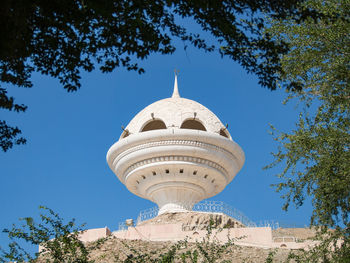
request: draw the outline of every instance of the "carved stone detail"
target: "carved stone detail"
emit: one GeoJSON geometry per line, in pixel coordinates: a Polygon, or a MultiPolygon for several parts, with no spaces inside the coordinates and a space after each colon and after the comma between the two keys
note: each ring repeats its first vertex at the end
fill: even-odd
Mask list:
{"type": "Polygon", "coordinates": [[[228,174],[225,168],[214,162],[201,158],[186,156],[164,156],[160,157],[156,157],[142,160],[128,167],[124,173],[124,177],[139,167],[144,165],[153,163],[166,162],[168,163],[172,161],[178,161],[191,162],[195,164],[204,164],[210,167],[218,170],[225,175],[226,179],[228,176],[228,174]]]}
{"type": "Polygon", "coordinates": [[[208,149],[216,151],[219,151],[230,155],[232,158],[237,159],[233,154],[225,149],[215,145],[202,142],[198,141],[188,140],[163,140],[161,141],[151,142],[138,145],[127,150],[118,155],[115,159],[113,163],[115,165],[117,164],[120,159],[133,152],[147,148],[162,146],[175,145],[181,145],[188,146],[186,145],[202,148],[208,149]]]}

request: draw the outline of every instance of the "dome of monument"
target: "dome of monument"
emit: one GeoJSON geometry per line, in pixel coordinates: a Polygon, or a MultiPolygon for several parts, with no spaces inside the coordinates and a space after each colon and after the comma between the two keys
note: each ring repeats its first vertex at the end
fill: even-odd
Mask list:
{"type": "Polygon", "coordinates": [[[122,134],[120,138],[124,138],[130,135],[153,130],[173,128],[199,130],[219,134],[227,138],[232,139],[226,128],[215,114],[206,107],[195,101],[180,97],[177,85],[177,79],[175,76],[174,91],[172,97],[157,101],[151,104],[138,113],[130,122],[122,134]]]}

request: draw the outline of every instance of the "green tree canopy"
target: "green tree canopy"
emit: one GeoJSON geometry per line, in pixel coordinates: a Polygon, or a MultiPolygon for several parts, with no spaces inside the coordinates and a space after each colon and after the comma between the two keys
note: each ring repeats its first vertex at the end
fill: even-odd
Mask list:
{"type": "MultiPolygon", "coordinates": [[[[293,19],[273,19],[271,28],[265,32],[273,36],[277,42],[287,42],[290,46],[290,51],[281,57],[281,85],[290,82],[300,83],[304,88],[296,93],[289,92],[288,99],[298,99],[300,104],[303,109],[299,116],[299,120],[294,130],[286,133],[279,133],[275,139],[279,142],[279,151],[274,154],[275,161],[269,167],[282,164],[283,168],[279,175],[281,182],[277,186],[277,191],[282,192],[285,202],[284,210],[292,202],[299,206],[303,205],[306,196],[311,196],[313,208],[311,225],[320,226],[324,229],[335,228],[333,239],[329,239],[318,248],[329,252],[331,242],[339,239],[343,240],[342,246],[337,245],[333,256],[334,262],[347,262],[350,258],[350,123],[350,0],[308,0],[299,8],[312,8],[324,15],[320,19],[307,19],[301,22],[293,19]]],[[[307,262],[318,262],[319,258],[315,261],[309,257],[307,262]]]]}
{"type": "MultiPolygon", "coordinates": [[[[277,72],[280,68],[279,55],[287,51],[287,47],[281,42],[276,44],[272,39],[261,36],[265,21],[261,14],[263,12],[272,16],[282,18],[289,14],[299,18],[309,15],[310,11],[296,13],[295,5],[302,0],[273,0],[178,1],[162,0],[158,1],[74,0],[54,0],[50,1],[36,0],[3,0],[0,9],[0,84],[5,84],[28,88],[32,87],[31,76],[32,72],[38,72],[58,79],[67,91],[74,91],[80,88],[81,71],[89,72],[98,67],[104,73],[110,72],[119,67],[143,73],[144,69],[137,63],[154,53],[172,54],[176,48],[173,40],[178,39],[184,42],[185,48],[190,45],[207,52],[217,52],[238,62],[249,72],[258,75],[260,85],[273,89],[276,87],[277,72]],[[210,43],[197,32],[192,32],[181,23],[182,18],[190,18],[201,27],[202,31],[208,32],[216,39],[217,43],[210,43]]],[[[10,127],[4,120],[0,120],[0,146],[5,152],[15,144],[25,143],[25,138],[18,138],[20,131],[17,127],[10,127]]],[[[25,104],[17,103],[14,98],[8,95],[8,89],[1,85],[0,90],[0,108],[11,111],[24,112],[26,108],[25,104]]]]}
{"type": "Polygon", "coordinates": [[[309,19],[297,24],[293,19],[285,20],[274,20],[272,28],[267,31],[279,40],[290,44],[291,48],[290,52],[282,57],[281,64],[284,72],[280,78],[287,82],[295,81],[300,83],[305,87],[297,93],[289,93],[289,98],[298,98],[305,103],[305,112],[301,113],[296,129],[290,133],[283,133],[276,139],[282,143],[281,151],[275,155],[277,163],[285,161],[287,166],[279,176],[285,180],[279,185],[278,190],[284,189],[289,190],[285,196],[288,204],[292,200],[298,205],[302,205],[305,192],[313,197],[314,211],[312,223],[317,224],[319,223],[333,227],[339,222],[349,224],[350,198],[350,80],[350,1],[341,1],[335,0],[327,1],[313,0],[304,4],[318,9],[329,17],[318,20],[309,19]],[[311,108],[314,103],[317,108],[315,114],[311,108]]]}

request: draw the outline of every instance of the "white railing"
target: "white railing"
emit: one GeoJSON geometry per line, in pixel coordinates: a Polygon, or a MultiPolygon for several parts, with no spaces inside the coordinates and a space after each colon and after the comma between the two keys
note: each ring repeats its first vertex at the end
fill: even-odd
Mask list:
{"type": "Polygon", "coordinates": [[[148,209],[140,211],[140,212],[137,219],[137,225],[142,222],[153,218],[157,216],[159,211],[158,207],[153,207],[148,209]]]}
{"type": "Polygon", "coordinates": [[[256,227],[256,223],[255,223],[246,216],[243,213],[227,204],[221,201],[203,201],[194,205],[192,210],[195,211],[203,212],[220,213],[226,214],[226,215],[235,219],[240,222],[247,227],[256,227]]]}
{"type": "MultiPolygon", "coordinates": [[[[221,213],[226,214],[226,215],[235,219],[243,224],[248,227],[256,227],[256,224],[243,214],[243,213],[221,201],[203,201],[198,203],[193,206],[192,211],[204,212],[217,213],[221,213]]],[[[144,210],[140,211],[139,215],[137,219],[137,224],[141,223],[142,222],[153,218],[157,216],[159,211],[158,207],[154,207],[144,210]]]]}
{"type": "Polygon", "coordinates": [[[275,243],[280,242],[278,243],[285,242],[297,242],[298,240],[296,237],[292,236],[284,236],[282,237],[275,237],[273,238],[273,242],[277,242],[275,243]]]}
{"type": "MultiPolygon", "coordinates": [[[[204,212],[218,213],[222,213],[235,219],[243,224],[247,227],[271,227],[272,229],[285,228],[303,228],[308,227],[305,225],[292,223],[288,223],[271,220],[266,220],[260,221],[256,223],[251,220],[238,210],[221,201],[203,201],[198,203],[193,206],[193,211],[204,212]]],[[[153,218],[157,216],[159,211],[158,207],[153,207],[148,209],[140,211],[138,217],[136,221],[136,225],[142,222],[153,218]]],[[[118,226],[118,231],[122,231],[127,230],[128,227],[126,226],[125,222],[121,222],[118,226]]]]}
{"type": "Polygon", "coordinates": [[[280,223],[278,221],[270,220],[262,220],[256,223],[257,227],[271,227],[272,230],[280,228],[280,223]]]}
{"type": "Polygon", "coordinates": [[[262,220],[258,222],[255,224],[259,227],[271,227],[272,229],[285,228],[308,228],[308,225],[303,224],[299,223],[294,223],[281,221],[269,220],[262,220]]]}
{"type": "Polygon", "coordinates": [[[118,227],[118,231],[124,231],[128,229],[128,228],[125,222],[119,222],[118,227]]]}

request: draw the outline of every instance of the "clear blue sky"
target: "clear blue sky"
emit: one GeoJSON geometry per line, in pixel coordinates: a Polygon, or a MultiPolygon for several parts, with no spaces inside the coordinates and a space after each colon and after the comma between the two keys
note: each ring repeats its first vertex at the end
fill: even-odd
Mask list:
{"type": "MultiPolygon", "coordinates": [[[[97,72],[83,74],[81,90],[68,94],[56,80],[39,75],[33,75],[34,87],[30,89],[11,88],[10,95],[14,95],[19,103],[26,103],[29,108],[25,114],[1,112],[1,118],[5,118],[8,122],[19,126],[28,140],[27,145],[15,147],[6,153],[0,152],[0,173],[1,177],[0,192],[0,228],[9,227],[21,217],[38,215],[38,205],[44,205],[50,207],[65,218],[76,218],[78,222],[86,222],[88,228],[107,227],[116,231],[119,222],[129,218],[136,218],[139,211],[156,205],[129,193],[109,168],[105,158],[108,149],[120,137],[122,125],[126,126],[133,116],[145,107],[155,101],[171,96],[174,78],[174,68],[180,69],[179,88],[181,96],[197,101],[207,107],[217,115],[224,124],[228,123],[231,136],[244,150],[247,159],[243,168],[223,192],[211,199],[223,201],[238,209],[255,222],[266,219],[308,224],[311,211],[310,205],[306,204],[303,208],[296,210],[292,206],[289,212],[282,212],[281,207],[283,202],[270,185],[279,181],[273,176],[282,168],[264,171],[262,167],[270,163],[272,159],[271,152],[276,150],[277,146],[269,132],[269,122],[284,132],[294,128],[298,112],[292,104],[285,106],[281,103],[285,95],[284,91],[271,91],[259,86],[255,76],[246,74],[240,66],[228,59],[222,59],[216,54],[208,54],[191,48],[185,52],[180,44],[175,54],[170,56],[154,55],[140,64],[146,69],[146,73],[141,75],[121,69],[109,74],[97,72]]],[[[4,245],[7,241],[5,234],[0,234],[0,245],[4,245]]]]}

